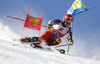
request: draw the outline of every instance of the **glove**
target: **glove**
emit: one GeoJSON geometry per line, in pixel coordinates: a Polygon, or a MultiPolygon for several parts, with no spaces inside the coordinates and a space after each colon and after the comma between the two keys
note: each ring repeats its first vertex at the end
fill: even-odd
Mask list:
{"type": "Polygon", "coordinates": [[[52,24],[48,24],[47,26],[48,30],[53,30],[52,24]]]}
{"type": "Polygon", "coordinates": [[[72,38],[71,38],[69,39],[68,40],[70,45],[74,45],[72,44],[74,43],[72,38]]]}
{"type": "Polygon", "coordinates": [[[69,44],[72,45],[73,45],[73,41],[71,40],[69,40],[69,44]]]}

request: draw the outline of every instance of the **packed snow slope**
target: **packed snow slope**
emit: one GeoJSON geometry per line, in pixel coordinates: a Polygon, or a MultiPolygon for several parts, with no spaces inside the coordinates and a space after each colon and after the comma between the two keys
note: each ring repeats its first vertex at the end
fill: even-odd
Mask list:
{"type": "Polygon", "coordinates": [[[9,27],[10,26],[5,25],[2,23],[0,23],[0,64],[100,64],[100,62],[98,61],[88,59],[79,57],[77,57],[70,55],[66,54],[62,54],[55,52],[48,51],[46,50],[38,49],[34,49],[27,45],[23,45],[19,42],[17,42],[11,41],[15,38],[19,38],[19,36],[14,33],[9,27]]]}
{"type": "Polygon", "coordinates": [[[47,50],[38,49],[34,49],[29,46],[20,44],[19,42],[8,41],[1,39],[0,40],[0,64],[100,64],[100,62],[98,61],[88,59],[79,57],[77,57],[65,54],[61,54],[56,52],[47,51],[47,50]]]}

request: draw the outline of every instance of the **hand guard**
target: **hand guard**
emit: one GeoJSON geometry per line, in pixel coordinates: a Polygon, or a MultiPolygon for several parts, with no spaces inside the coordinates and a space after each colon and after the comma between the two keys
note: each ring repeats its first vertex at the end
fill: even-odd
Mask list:
{"type": "Polygon", "coordinates": [[[48,30],[53,30],[53,28],[51,24],[48,24],[47,26],[48,30]]]}

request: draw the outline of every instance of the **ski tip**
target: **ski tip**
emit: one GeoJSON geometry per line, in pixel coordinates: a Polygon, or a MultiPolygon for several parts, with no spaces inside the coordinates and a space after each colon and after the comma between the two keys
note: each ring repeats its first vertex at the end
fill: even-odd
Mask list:
{"type": "Polygon", "coordinates": [[[13,41],[22,41],[19,39],[13,39],[13,41]]]}
{"type": "Polygon", "coordinates": [[[65,54],[65,50],[60,50],[61,55],[62,54],[65,54]]]}

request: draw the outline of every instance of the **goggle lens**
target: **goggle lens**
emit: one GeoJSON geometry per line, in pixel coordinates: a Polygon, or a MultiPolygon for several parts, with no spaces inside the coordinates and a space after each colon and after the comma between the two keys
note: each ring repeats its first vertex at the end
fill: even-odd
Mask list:
{"type": "Polygon", "coordinates": [[[70,24],[73,23],[69,20],[65,20],[66,23],[70,24]]]}

